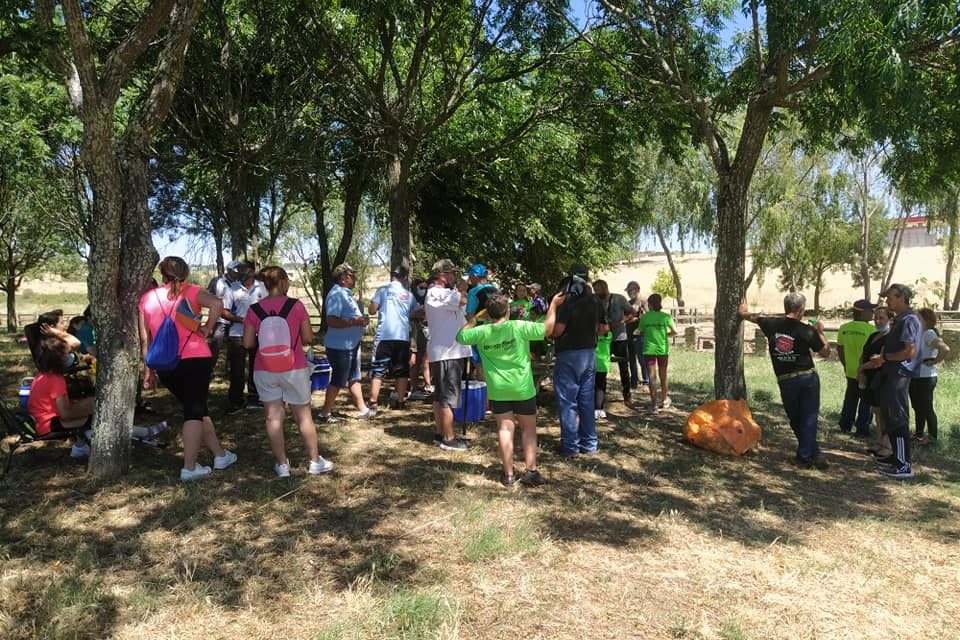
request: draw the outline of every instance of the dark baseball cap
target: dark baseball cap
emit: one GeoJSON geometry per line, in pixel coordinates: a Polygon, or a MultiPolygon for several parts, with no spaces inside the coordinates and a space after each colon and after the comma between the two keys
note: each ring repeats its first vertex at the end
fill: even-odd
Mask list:
{"type": "Polygon", "coordinates": [[[630,281],[626,286],[625,291],[638,290],[640,289],[640,285],[635,281],[630,281]]]}
{"type": "Polygon", "coordinates": [[[573,263],[568,270],[568,274],[572,276],[578,276],[582,278],[587,279],[589,271],[587,266],[581,263],[573,263]]]}
{"type": "Polygon", "coordinates": [[[857,311],[870,311],[876,309],[878,305],[872,303],[866,299],[861,299],[853,302],[853,309],[857,311]]]}

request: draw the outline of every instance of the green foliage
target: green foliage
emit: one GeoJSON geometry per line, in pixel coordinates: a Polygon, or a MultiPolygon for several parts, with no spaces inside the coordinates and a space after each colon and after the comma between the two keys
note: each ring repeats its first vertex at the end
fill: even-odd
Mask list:
{"type": "Polygon", "coordinates": [[[651,286],[651,291],[659,294],[664,298],[676,298],[677,295],[675,282],[669,270],[662,268],[659,269],[651,286]]]}

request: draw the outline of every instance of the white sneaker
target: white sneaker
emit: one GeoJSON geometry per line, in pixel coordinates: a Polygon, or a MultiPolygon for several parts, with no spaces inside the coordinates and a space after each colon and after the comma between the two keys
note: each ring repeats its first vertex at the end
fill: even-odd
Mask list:
{"type": "Polygon", "coordinates": [[[432,385],[424,385],[423,390],[425,394],[433,394],[436,388],[432,385]]]}
{"type": "Polygon", "coordinates": [[[600,410],[596,409],[594,413],[595,420],[599,420],[600,418],[600,410]]]}
{"type": "Polygon", "coordinates": [[[672,406],[672,401],[671,399],[668,395],[664,400],[662,404],[662,408],[668,408],[672,406]]]}
{"type": "Polygon", "coordinates": [[[290,477],[290,469],[289,460],[285,463],[278,463],[274,465],[274,469],[277,476],[283,478],[290,477]]]}
{"type": "Polygon", "coordinates": [[[606,419],[607,417],[606,411],[602,409],[598,411],[598,416],[596,416],[600,419],[606,419]]]}
{"type": "Polygon", "coordinates": [[[224,449],[224,455],[214,457],[214,461],[213,468],[217,470],[222,470],[227,468],[237,461],[237,455],[229,450],[224,449]]]}
{"type": "Polygon", "coordinates": [[[309,464],[308,472],[313,475],[320,475],[328,472],[332,470],[334,466],[333,463],[323,458],[321,455],[316,461],[310,461],[309,464]]]}
{"type": "Polygon", "coordinates": [[[212,469],[208,466],[196,464],[193,470],[181,468],[180,477],[181,482],[187,482],[197,480],[203,478],[212,474],[212,469]]]}
{"type": "Polygon", "coordinates": [[[75,459],[81,459],[86,458],[90,456],[90,446],[85,443],[76,443],[72,445],[70,456],[75,459]]]}
{"type": "Polygon", "coordinates": [[[377,409],[368,406],[364,411],[361,411],[356,414],[356,419],[370,419],[374,418],[377,414],[377,409]]]}

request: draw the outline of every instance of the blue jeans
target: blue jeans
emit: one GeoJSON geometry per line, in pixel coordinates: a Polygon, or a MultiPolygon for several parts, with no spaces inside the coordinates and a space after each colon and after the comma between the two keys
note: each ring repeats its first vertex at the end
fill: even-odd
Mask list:
{"type": "Polygon", "coordinates": [[[640,379],[643,385],[649,385],[649,375],[647,363],[643,354],[644,340],[642,335],[637,335],[632,337],[632,349],[633,351],[631,359],[631,381],[636,380],[636,361],[639,361],[640,375],[640,379]]]}
{"type": "Polygon", "coordinates": [[[870,426],[872,418],[872,412],[868,402],[864,401],[862,392],[859,388],[856,378],[846,378],[847,384],[839,421],[840,431],[849,431],[855,426],[857,435],[866,436],[870,435],[870,426]]]}
{"type": "Polygon", "coordinates": [[[818,421],[820,400],[820,382],[817,373],[810,374],[787,379],[779,382],[782,402],[792,429],[798,442],[796,460],[807,461],[811,460],[820,454],[817,438],[818,421]]]}
{"type": "Polygon", "coordinates": [[[595,416],[595,349],[577,349],[557,353],[553,374],[553,380],[561,430],[561,442],[560,449],[562,454],[590,453],[598,449],[595,416]]]}

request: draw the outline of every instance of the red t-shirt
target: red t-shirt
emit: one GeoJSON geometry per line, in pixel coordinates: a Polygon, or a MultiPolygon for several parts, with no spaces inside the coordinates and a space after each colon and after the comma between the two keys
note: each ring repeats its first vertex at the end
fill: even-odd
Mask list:
{"type": "MultiPolygon", "coordinates": [[[[303,303],[297,300],[285,319],[290,333],[294,356],[294,369],[302,369],[308,366],[300,339],[300,328],[304,319],[309,317],[303,303]]],[[[267,314],[274,312],[278,314],[287,300],[288,296],[279,296],[274,298],[268,297],[259,301],[260,305],[267,314]]],[[[259,331],[261,320],[255,313],[249,310],[244,319],[244,324],[253,327],[255,331],[259,331]]],[[[263,369],[259,351],[254,358],[254,370],[258,371],[263,369]]]]}
{"type": "Polygon", "coordinates": [[[30,389],[30,394],[27,407],[36,422],[37,435],[47,435],[51,430],[51,419],[60,416],[56,404],[56,399],[68,395],[65,378],[61,374],[40,372],[34,379],[30,389]]]}
{"type": "Polygon", "coordinates": [[[175,306],[180,298],[188,299],[194,310],[201,309],[198,300],[200,289],[197,285],[182,283],[180,290],[180,296],[174,300],[169,299],[169,285],[164,285],[143,294],[140,301],[140,311],[144,318],[152,340],[157,333],[165,317],[171,314],[178,334],[178,345],[181,359],[198,358],[208,358],[212,355],[206,339],[198,333],[189,330],[176,320],[175,306]]]}

